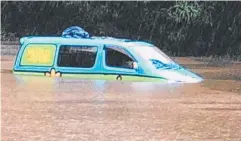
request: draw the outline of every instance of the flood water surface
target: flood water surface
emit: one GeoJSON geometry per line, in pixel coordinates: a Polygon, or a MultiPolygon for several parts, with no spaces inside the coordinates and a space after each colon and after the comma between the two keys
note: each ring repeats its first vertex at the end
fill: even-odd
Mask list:
{"type": "MultiPolygon", "coordinates": [[[[101,141],[115,140],[119,141],[124,140],[160,140],[171,141],[176,140],[185,141],[189,140],[194,141],[224,141],[228,140],[237,141],[241,141],[241,84],[239,80],[231,79],[214,79],[214,75],[222,75],[214,71],[217,68],[195,68],[194,70],[202,75],[206,73],[205,77],[210,78],[199,84],[162,84],[146,82],[127,82],[107,81],[95,80],[97,81],[75,79],[59,78],[53,78],[34,76],[16,76],[6,72],[10,63],[5,60],[2,63],[1,84],[2,104],[2,140],[7,141],[31,141],[36,140],[40,141],[85,140],[103,140],[101,141]],[[209,75],[213,71],[213,75],[209,75]]],[[[236,65],[233,70],[236,70],[236,65]]]]}

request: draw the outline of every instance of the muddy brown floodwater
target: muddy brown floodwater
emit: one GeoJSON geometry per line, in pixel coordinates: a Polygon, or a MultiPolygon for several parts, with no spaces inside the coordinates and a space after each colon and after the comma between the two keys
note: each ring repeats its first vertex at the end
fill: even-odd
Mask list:
{"type": "Polygon", "coordinates": [[[225,65],[214,65],[207,63],[207,61],[190,58],[177,58],[178,62],[203,76],[205,81],[199,84],[181,84],[177,85],[163,84],[120,82],[94,81],[71,79],[39,77],[28,76],[16,77],[8,71],[12,68],[14,57],[2,56],[1,84],[2,112],[2,141],[76,141],[85,140],[92,141],[96,140],[107,141],[140,140],[140,141],[157,140],[172,141],[176,140],[183,141],[241,141],[241,63],[236,63],[225,65]]]}

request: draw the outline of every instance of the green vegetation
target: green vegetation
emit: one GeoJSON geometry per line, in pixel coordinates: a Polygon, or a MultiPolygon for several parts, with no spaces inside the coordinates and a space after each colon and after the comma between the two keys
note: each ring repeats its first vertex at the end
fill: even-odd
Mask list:
{"type": "Polygon", "coordinates": [[[241,2],[232,2],[216,1],[210,2],[164,1],[160,2],[156,1],[150,2],[131,2],[121,1],[115,2],[107,1],[103,2],[95,1],[70,1],[66,2],[60,1],[43,1],[39,2],[25,1],[13,2],[1,2],[2,11],[1,18],[2,28],[1,26],[2,36],[2,40],[15,40],[20,37],[28,35],[61,35],[62,31],[66,28],[73,25],[81,26],[87,31],[94,35],[105,35],[150,41],[152,42],[170,55],[177,56],[230,56],[231,58],[240,57],[241,51],[241,2]]]}

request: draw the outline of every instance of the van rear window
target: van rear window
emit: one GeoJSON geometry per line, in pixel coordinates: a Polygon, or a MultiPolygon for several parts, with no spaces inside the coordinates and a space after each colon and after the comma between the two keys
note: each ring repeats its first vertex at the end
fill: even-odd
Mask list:
{"type": "Polygon", "coordinates": [[[31,44],[27,45],[23,53],[21,60],[20,65],[33,66],[52,66],[54,62],[54,58],[55,54],[56,46],[51,44],[31,44]]]}
{"type": "Polygon", "coordinates": [[[90,68],[94,66],[97,54],[97,47],[95,46],[75,46],[63,45],[65,46],[60,46],[59,54],[58,58],[58,62],[57,65],[61,67],[71,67],[86,68],[90,68]]]}

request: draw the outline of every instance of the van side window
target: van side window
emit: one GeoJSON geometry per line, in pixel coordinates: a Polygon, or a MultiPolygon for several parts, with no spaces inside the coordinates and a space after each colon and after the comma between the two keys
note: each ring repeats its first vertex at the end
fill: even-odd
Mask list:
{"type": "Polygon", "coordinates": [[[56,49],[56,46],[52,44],[28,44],[25,48],[23,53],[21,59],[20,65],[27,66],[52,66],[54,62],[54,58],[56,49]]]}
{"type": "Polygon", "coordinates": [[[93,46],[75,46],[63,45],[65,46],[60,46],[59,54],[58,59],[57,65],[61,67],[73,67],[86,68],[90,68],[94,66],[97,54],[97,47],[93,46]]]}
{"type": "Polygon", "coordinates": [[[111,67],[115,67],[124,68],[133,69],[133,66],[132,65],[134,61],[135,60],[131,58],[124,50],[120,50],[116,48],[112,48],[108,47],[106,48],[105,49],[105,53],[106,57],[105,55],[106,60],[105,61],[107,66],[111,67]]]}

